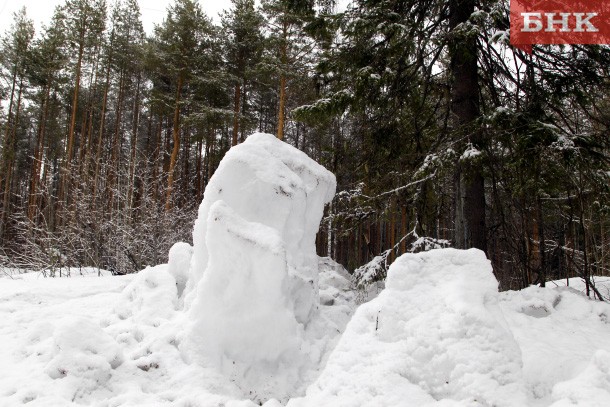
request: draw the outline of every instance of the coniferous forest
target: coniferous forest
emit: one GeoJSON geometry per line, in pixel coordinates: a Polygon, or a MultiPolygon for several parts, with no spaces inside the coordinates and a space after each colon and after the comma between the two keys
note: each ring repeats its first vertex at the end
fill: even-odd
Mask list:
{"type": "Polygon", "coordinates": [[[194,0],[175,0],[150,36],[144,33],[137,0],[66,0],[38,33],[24,9],[15,15],[12,26],[0,35],[0,265],[53,272],[66,267],[94,266],[124,275],[167,260],[168,249],[177,241],[191,241],[191,230],[205,188],[224,154],[254,131],[270,133],[308,154],[336,175],[338,193],[327,209],[316,241],[319,256],[331,256],[347,268],[361,285],[384,277],[388,266],[399,254],[441,247],[484,249],[503,290],[570,277],[584,278],[590,296],[608,297],[596,289],[589,276],[610,275],[610,45],[537,45],[530,55],[510,45],[508,0],[354,0],[342,11],[333,0],[253,0],[235,0],[216,24],[194,0]]]}

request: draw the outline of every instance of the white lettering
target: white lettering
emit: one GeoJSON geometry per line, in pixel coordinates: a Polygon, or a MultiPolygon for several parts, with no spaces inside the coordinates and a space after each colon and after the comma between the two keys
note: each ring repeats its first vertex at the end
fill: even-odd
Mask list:
{"type": "Polygon", "coordinates": [[[521,32],[538,32],[542,30],[543,26],[541,19],[542,18],[541,13],[521,13],[521,16],[523,16],[524,23],[524,27],[521,32]],[[533,19],[537,17],[537,20],[533,19]]]}
{"type": "Polygon", "coordinates": [[[569,18],[572,13],[558,13],[562,17],[559,19],[554,18],[557,13],[545,13],[547,20],[547,28],[544,30],[547,32],[554,32],[556,31],[554,27],[556,25],[561,25],[560,32],[570,32],[569,23],[569,18]]]}
{"type": "Polygon", "coordinates": [[[589,21],[594,17],[598,15],[598,13],[586,13],[586,18],[582,18],[585,16],[585,13],[574,13],[576,20],[576,28],[573,30],[576,32],[599,32],[599,30],[589,21]],[[587,27],[585,30],[583,27],[585,24],[587,27]]]}

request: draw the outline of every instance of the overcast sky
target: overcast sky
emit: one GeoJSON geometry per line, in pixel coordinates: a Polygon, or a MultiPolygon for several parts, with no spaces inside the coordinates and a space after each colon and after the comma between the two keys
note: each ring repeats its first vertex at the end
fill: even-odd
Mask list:
{"type": "MultiPolygon", "coordinates": [[[[51,18],[54,9],[57,5],[62,4],[65,0],[0,0],[0,34],[4,34],[9,28],[12,22],[12,15],[22,7],[26,7],[28,16],[35,21],[36,31],[39,34],[42,23],[47,24],[51,18]]],[[[154,23],[160,24],[163,20],[166,14],[167,7],[174,0],[138,0],[141,9],[143,25],[147,33],[152,33],[154,23]]],[[[200,5],[208,15],[217,21],[218,12],[226,8],[230,5],[230,0],[199,0],[200,5]]],[[[109,0],[107,4],[111,5],[113,1],[109,0]]]]}

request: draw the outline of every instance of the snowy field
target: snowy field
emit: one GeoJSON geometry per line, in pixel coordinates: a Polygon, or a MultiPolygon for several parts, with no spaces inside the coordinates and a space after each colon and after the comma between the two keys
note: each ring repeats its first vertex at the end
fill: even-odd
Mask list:
{"type": "MultiPolygon", "coordinates": [[[[150,267],[134,275],[116,276],[94,269],[71,269],[68,277],[45,278],[41,273],[16,274],[14,270],[0,270],[0,406],[77,406],[280,407],[507,406],[610,407],[610,305],[588,299],[579,281],[549,283],[549,287],[499,293],[490,263],[481,251],[445,249],[401,256],[391,265],[383,292],[370,291],[367,303],[357,304],[363,295],[353,289],[348,272],[330,259],[316,257],[314,242],[325,204],[334,197],[335,177],[301,152],[268,135],[256,134],[228,152],[208,185],[194,228],[192,245],[178,242],[168,253],[168,264],[150,267]]],[[[596,280],[602,294],[610,291],[610,278],[596,280]]]]}

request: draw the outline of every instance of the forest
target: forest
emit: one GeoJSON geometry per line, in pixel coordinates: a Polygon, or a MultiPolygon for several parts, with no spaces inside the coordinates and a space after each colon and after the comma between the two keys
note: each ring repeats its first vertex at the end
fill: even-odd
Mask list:
{"type": "Polygon", "coordinates": [[[65,267],[96,267],[124,275],[166,261],[169,248],[177,241],[191,241],[192,226],[206,186],[226,152],[255,132],[271,133],[309,155],[336,175],[338,193],[326,210],[316,241],[318,255],[331,257],[346,267],[361,286],[384,278],[389,265],[401,254],[445,247],[482,249],[486,254],[503,291],[580,276],[590,297],[609,297],[595,288],[593,276],[610,276],[610,45],[535,45],[530,55],[509,43],[509,3],[504,0],[354,0],[343,10],[332,0],[234,0],[216,24],[195,0],[175,0],[150,36],[144,32],[137,0],[66,0],[38,33],[23,8],[0,40],[0,266],[61,273],[65,267]]]}

